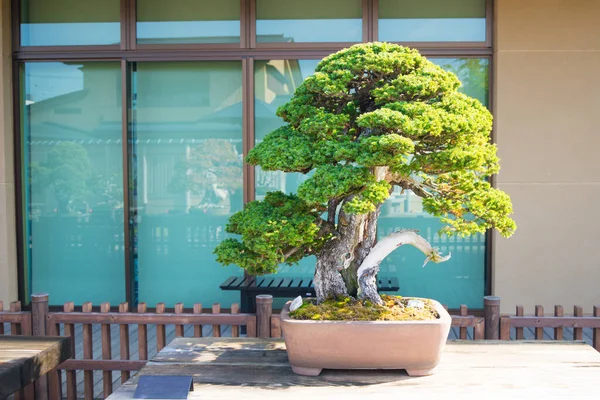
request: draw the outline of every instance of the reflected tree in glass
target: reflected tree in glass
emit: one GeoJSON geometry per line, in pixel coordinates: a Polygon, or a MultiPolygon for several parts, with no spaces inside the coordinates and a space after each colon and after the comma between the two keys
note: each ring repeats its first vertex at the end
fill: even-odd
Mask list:
{"type": "Polygon", "coordinates": [[[242,156],[233,144],[226,140],[218,139],[207,139],[203,145],[189,148],[186,160],[176,165],[176,174],[170,186],[172,190],[184,190],[195,196],[199,197],[199,202],[190,207],[190,212],[200,211],[217,213],[222,212],[229,213],[232,203],[236,206],[242,201],[242,183],[239,178],[243,175],[242,164],[242,156]]]}

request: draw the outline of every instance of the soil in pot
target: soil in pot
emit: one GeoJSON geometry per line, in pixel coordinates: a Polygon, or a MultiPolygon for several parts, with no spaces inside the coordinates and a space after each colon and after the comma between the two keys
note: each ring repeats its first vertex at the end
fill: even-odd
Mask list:
{"type": "Polygon", "coordinates": [[[357,300],[349,297],[329,300],[317,305],[315,299],[305,299],[302,306],[288,315],[293,319],[300,320],[345,321],[418,321],[438,319],[439,315],[430,299],[422,299],[406,298],[385,294],[381,296],[385,305],[374,304],[368,300],[357,300]]]}

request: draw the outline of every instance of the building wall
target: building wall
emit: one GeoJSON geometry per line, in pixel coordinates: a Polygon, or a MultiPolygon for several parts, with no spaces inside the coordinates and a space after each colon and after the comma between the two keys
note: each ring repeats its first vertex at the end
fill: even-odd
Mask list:
{"type": "Polygon", "coordinates": [[[12,71],[10,33],[10,0],[1,0],[0,7],[0,41],[1,51],[0,74],[0,301],[8,302],[17,299],[17,280],[15,213],[15,181],[13,163],[12,94],[12,71]]]}
{"type": "Polygon", "coordinates": [[[515,305],[522,304],[532,313],[534,305],[541,304],[549,311],[557,302],[566,307],[581,305],[589,312],[594,304],[600,304],[600,263],[598,259],[598,244],[600,240],[600,162],[598,156],[600,145],[597,120],[600,109],[600,25],[597,17],[600,13],[600,0],[496,0],[495,5],[495,67],[494,88],[495,134],[501,160],[502,170],[496,179],[497,186],[510,194],[513,200],[518,230],[509,241],[495,235],[493,251],[493,292],[502,298],[502,312],[514,312],[515,305]]]}

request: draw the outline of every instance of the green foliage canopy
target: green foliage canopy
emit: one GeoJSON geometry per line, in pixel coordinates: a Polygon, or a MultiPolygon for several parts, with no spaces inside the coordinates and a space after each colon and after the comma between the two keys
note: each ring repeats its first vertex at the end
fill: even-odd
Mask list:
{"type": "Polygon", "coordinates": [[[444,233],[467,235],[494,228],[508,238],[517,227],[510,217],[512,206],[508,195],[490,185],[486,179],[500,170],[495,144],[489,143],[493,116],[480,102],[459,92],[460,82],[456,76],[429,61],[415,50],[388,43],[370,43],[356,45],[326,57],[319,64],[315,73],[301,84],[290,101],[279,108],[277,113],[287,124],[271,133],[249,153],[246,161],[263,169],[305,173],[315,169],[314,175],[300,186],[297,197],[271,194],[262,202],[253,202],[232,217],[228,232],[242,234],[242,242],[230,238],[216,249],[219,262],[237,264],[254,272],[273,272],[281,261],[295,262],[302,256],[316,253],[327,239],[322,232],[336,232],[335,219],[322,220],[321,216],[328,210],[331,215],[341,203],[345,212],[359,214],[372,212],[388,198],[394,184],[423,198],[424,209],[445,223],[444,233]],[[286,255],[290,248],[298,248],[291,257],[286,255]],[[285,235],[280,229],[286,225],[285,235]],[[280,206],[290,214],[282,213],[280,206]]]}

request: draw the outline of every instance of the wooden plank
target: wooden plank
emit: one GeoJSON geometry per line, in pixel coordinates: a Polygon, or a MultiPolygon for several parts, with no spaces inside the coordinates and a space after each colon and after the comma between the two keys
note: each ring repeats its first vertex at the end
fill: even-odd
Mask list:
{"type": "MultiPolygon", "coordinates": [[[[570,327],[574,328],[574,340],[582,340],[581,338],[577,338],[576,330],[583,328],[594,328],[600,325],[598,319],[591,317],[557,317],[549,316],[541,318],[533,316],[523,316],[525,317],[513,318],[511,320],[512,326],[535,328],[540,327],[545,328],[566,327],[570,327]]],[[[581,332],[580,337],[583,336],[581,332]]]]}
{"type": "Polygon", "coordinates": [[[280,285],[281,288],[288,288],[290,287],[293,280],[293,278],[287,277],[285,277],[282,281],[280,285]]]}
{"type": "MultiPolygon", "coordinates": [[[[535,332],[536,340],[543,340],[544,338],[544,334],[543,327],[535,328],[535,332]]],[[[543,317],[544,313],[543,307],[540,305],[536,305],[535,308],[535,316],[538,317],[543,317]]]]}
{"type": "MultiPolygon", "coordinates": [[[[92,324],[83,324],[82,328],[83,342],[83,359],[93,359],[93,342],[92,324]]],[[[94,384],[93,373],[92,371],[84,371],[84,395],[86,400],[92,400],[94,396],[93,391],[94,384]]],[[[92,302],[87,302],[82,304],[82,313],[92,313],[92,302]]]]}
{"type": "MultiPolygon", "coordinates": [[[[183,331],[184,333],[183,325],[179,324],[175,324],[175,331],[176,337],[183,337],[183,331]]],[[[175,306],[175,314],[182,314],[183,312],[184,304],[182,303],[176,303],[175,306]]]]}
{"type": "MultiPolygon", "coordinates": [[[[554,328],[554,340],[563,340],[563,327],[556,327],[558,328],[554,328]]],[[[555,308],[554,313],[555,317],[562,317],[564,316],[563,307],[560,305],[556,305],[555,308]]]]}
{"type": "Polygon", "coordinates": [[[98,371],[117,371],[121,370],[128,371],[133,371],[140,370],[148,362],[144,360],[77,360],[71,359],[63,363],[60,367],[69,370],[98,371]]]}
{"type": "Polygon", "coordinates": [[[267,278],[263,277],[258,277],[255,281],[255,286],[258,288],[262,287],[265,282],[267,278]]]}
{"type": "MultiPolygon", "coordinates": [[[[3,335],[5,332],[4,324],[4,320],[2,319],[2,315],[0,315],[0,335],[3,335]]],[[[4,310],[3,300],[2,302],[0,299],[0,312],[1,314],[4,310]]]]}
{"type": "MultiPolygon", "coordinates": [[[[75,371],[67,371],[65,375],[66,375],[66,391],[68,400],[76,400],[77,396],[76,377],[75,371]]],[[[66,323],[68,324],[64,324],[64,328],[65,336],[69,337],[71,341],[71,352],[74,358],[76,353],[75,350],[76,339],[74,325],[66,323]]],[[[74,311],[74,302],[68,302],[63,305],[63,309],[66,313],[74,311]]]]}
{"type": "Polygon", "coordinates": [[[214,324],[227,325],[235,324],[239,325],[245,323],[245,318],[249,315],[241,313],[233,315],[228,313],[213,314],[184,314],[166,313],[159,315],[152,313],[128,313],[124,314],[114,313],[95,313],[91,312],[86,314],[76,313],[53,313],[53,318],[56,323],[76,323],[89,324],[102,323],[147,325],[148,324],[191,324],[210,325],[214,324]]]}
{"type": "MultiPolygon", "coordinates": [[[[516,339],[519,340],[523,340],[524,338],[524,332],[522,327],[517,327],[516,329],[515,327],[516,333],[516,339]]],[[[523,316],[524,316],[524,307],[521,305],[520,305],[516,307],[516,315],[520,317],[523,316]]]]}
{"type": "MultiPolygon", "coordinates": [[[[574,326],[573,324],[574,330],[574,340],[583,340],[583,332],[581,328],[577,327],[578,326],[583,326],[580,324],[575,324],[574,326]]],[[[583,308],[580,306],[574,306],[574,317],[583,317],[583,308]]]]}
{"type": "MultiPolygon", "coordinates": [[[[119,339],[120,347],[120,360],[129,360],[130,355],[129,334],[129,325],[125,324],[121,324],[119,327],[120,335],[120,341],[119,339]]],[[[128,313],[129,309],[129,306],[127,302],[119,304],[119,313],[128,313]]],[[[127,371],[121,371],[121,383],[125,383],[130,377],[130,373],[127,371]]]]}
{"type": "Polygon", "coordinates": [[[281,319],[280,315],[272,315],[271,318],[271,337],[274,338],[281,338],[282,336],[281,319]]]}
{"type": "MultiPolygon", "coordinates": [[[[139,375],[193,375],[194,391],[189,394],[189,399],[217,398],[221,400],[259,400],[280,399],[283,394],[287,398],[346,398],[350,387],[354,398],[395,398],[399,393],[410,398],[448,397],[465,398],[480,396],[482,388],[500,398],[519,398],[535,396],[539,398],[572,398],[575,394],[584,398],[597,398],[597,378],[600,374],[600,354],[587,346],[576,343],[560,342],[460,342],[447,344],[436,374],[416,379],[407,377],[403,371],[393,370],[367,371],[324,370],[319,377],[307,377],[294,374],[289,366],[282,340],[258,340],[244,339],[215,340],[186,338],[177,339],[141,371],[139,375]],[[520,379],[526,373],[528,379],[520,379]]],[[[132,399],[138,375],[132,381],[118,390],[109,400],[132,399]]]]}
{"type": "Polygon", "coordinates": [[[484,340],[485,332],[485,324],[484,326],[485,321],[484,318],[478,318],[475,326],[474,327],[473,336],[473,340],[484,340]]]}
{"type": "Polygon", "coordinates": [[[230,277],[220,285],[220,288],[226,290],[230,287],[230,285],[238,278],[234,276],[232,276],[230,277]]]}
{"type": "Polygon", "coordinates": [[[257,335],[257,327],[256,316],[248,316],[246,320],[246,324],[247,336],[250,337],[255,338],[257,335]]]}
{"type": "MultiPolygon", "coordinates": [[[[194,327],[194,337],[202,337],[202,325],[199,325],[195,324],[194,327]]],[[[194,314],[201,314],[202,312],[202,304],[200,303],[195,303],[193,309],[194,314]]]]}
{"type": "MultiPolygon", "coordinates": [[[[111,337],[110,324],[101,324],[102,348],[102,360],[111,360],[111,354],[112,348],[111,337]]],[[[104,371],[102,375],[103,387],[103,394],[105,398],[109,396],[113,392],[112,381],[112,373],[109,371],[104,371]]],[[[110,312],[110,304],[107,302],[101,304],[101,312],[106,313],[110,312]]]]}
{"type": "MultiPolygon", "coordinates": [[[[237,325],[231,325],[231,336],[234,337],[239,337],[239,326],[237,325]]],[[[235,303],[231,305],[231,312],[232,314],[236,314],[239,313],[239,305],[236,303],[235,303]]]]}
{"type": "MultiPolygon", "coordinates": [[[[22,334],[21,327],[22,316],[20,314],[18,318],[19,319],[15,319],[14,322],[7,319],[7,322],[11,322],[10,329],[11,335],[20,335],[22,334]]],[[[17,313],[17,312],[21,312],[21,302],[19,301],[14,301],[10,303],[10,312],[17,313]]]]}
{"type": "MultiPolygon", "coordinates": [[[[159,353],[166,345],[165,324],[156,324],[156,348],[159,353]]],[[[164,303],[161,302],[156,305],[156,314],[163,314],[166,308],[164,303]]]]}
{"type": "MultiPolygon", "coordinates": [[[[600,324],[597,328],[593,329],[593,346],[599,353],[600,351],[600,324]]],[[[593,313],[594,317],[599,318],[600,318],[600,306],[594,306],[593,313]]]]}
{"type": "MultiPolygon", "coordinates": [[[[217,325],[213,325],[213,336],[218,337],[222,336],[221,335],[221,329],[220,325],[216,324],[217,325]]],[[[213,314],[220,314],[220,304],[218,303],[214,303],[212,307],[212,310],[213,314]]]]}
{"type": "MultiPolygon", "coordinates": [[[[147,331],[147,324],[143,323],[138,325],[138,352],[140,360],[148,360],[148,354],[147,331]]],[[[138,303],[138,314],[145,314],[147,311],[147,307],[146,303],[138,303]]]]}
{"type": "MultiPolygon", "coordinates": [[[[460,330],[460,339],[462,340],[466,340],[467,338],[467,328],[465,327],[461,327],[460,330]]],[[[460,305],[460,315],[463,316],[467,316],[468,312],[467,306],[463,304],[464,305],[460,305]]]]}
{"type": "Polygon", "coordinates": [[[283,278],[277,277],[276,278],[275,277],[271,283],[270,283],[268,287],[271,288],[276,288],[280,287],[281,283],[283,282],[283,278]]]}
{"type": "Polygon", "coordinates": [[[4,335],[0,337],[0,398],[4,398],[20,388],[26,388],[19,394],[20,398],[33,398],[33,382],[53,370],[61,363],[70,357],[71,353],[68,338],[4,335]]]}

